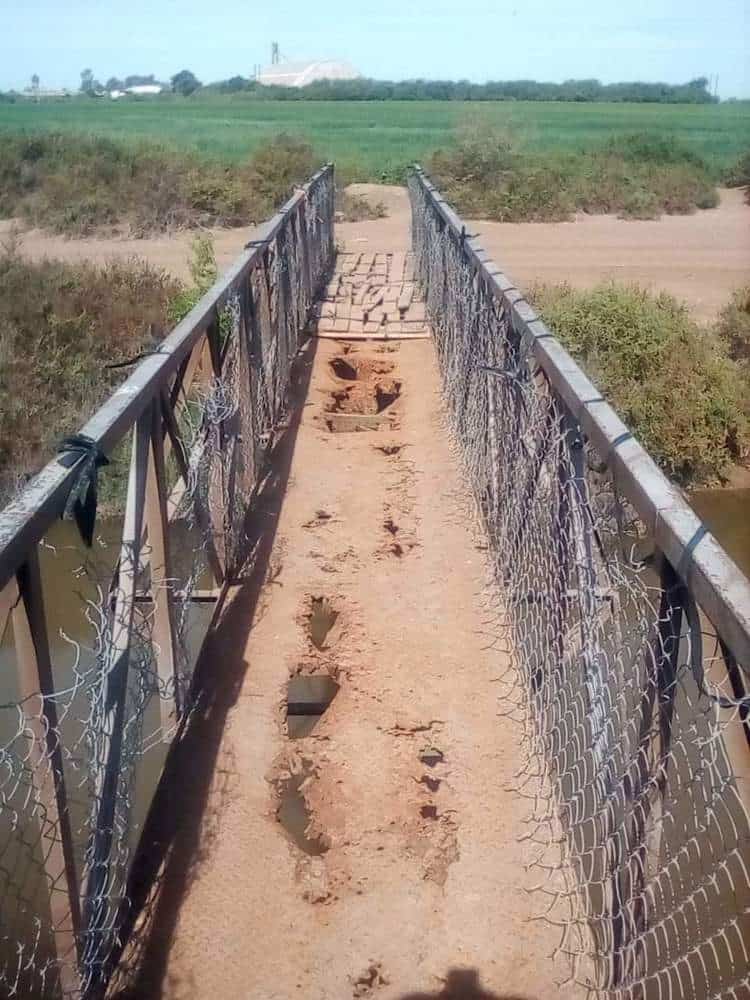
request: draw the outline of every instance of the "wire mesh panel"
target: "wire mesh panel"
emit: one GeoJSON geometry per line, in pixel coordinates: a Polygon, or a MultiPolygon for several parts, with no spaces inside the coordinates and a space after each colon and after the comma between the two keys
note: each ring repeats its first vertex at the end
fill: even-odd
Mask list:
{"type": "Polygon", "coordinates": [[[102,997],[132,920],[129,880],[139,838],[172,739],[179,738],[196,698],[194,670],[216,603],[246,558],[245,524],[270,451],[285,426],[287,388],[315,296],[333,266],[333,171],[329,166],[297,193],[152,357],[143,362],[53,463],[0,515],[0,996],[37,998],[102,997]],[[57,519],[69,513],[77,523],[57,519]]]}
{"type": "Polygon", "coordinates": [[[736,771],[750,775],[745,668],[700,606],[698,581],[711,596],[720,625],[731,620],[732,639],[746,655],[750,586],[720,550],[709,586],[703,579],[699,554],[717,546],[584,376],[478,246],[420,171],[410,180],[417,273],[426,295],[452,431],[470,481],[488,543],[502,639],[513,664],[506,680],[505,705],[518,724],[527,754],[517,787],[530,800],[529,836],[539,850],[536,861],[547,917],[561,926],[560,950],[572,959],[572,974],[596,995],[626,1000],[699,1000],[750,997],[750,826],[736,771]],[[658,523],[696,522],[689,545],[673,545],[670,562],[651,529],[659,489],[669,499],[669,516],[658,523]],[[589,435],[581,414],[592,415],[609,432],[589,435]],[[630,448],[636,472],[623,475],[622,449],[630,448]],[[722,579],[734,597],[722,605],[722,579]],[[737,628],[736,604],[745,623],[737,628]]]}

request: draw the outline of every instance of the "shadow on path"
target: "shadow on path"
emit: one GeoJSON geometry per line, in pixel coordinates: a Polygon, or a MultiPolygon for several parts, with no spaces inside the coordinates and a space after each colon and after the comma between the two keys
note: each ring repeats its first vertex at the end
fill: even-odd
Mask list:
{"type": "Polygon", "coordinates": [[[405,994],[398,1000],[534,1000],[530,997],[525,997],[518,994],[500,994],[486,990],[481,985],[479,974],[475,969],[452,969],[448,972],[443,988],[437,992],[420,992],[405,994]]]}
{"type": "Polygon", "coordinates": [[[202,650],[193,681],[195,706],[183,730],[174,740],[144,828],[127,893],[132,903],[126,914],[123,940],[129,942],[116,977],[117,997],[144,1000],[162,995],[171,944],[183,901],[218,832],[217,821],[207,809],[227,716],[236,702],[250,666],[243,658],[247,639],[258,613],[288,482],[299,427],[310,382],[317,343],[313,337],[303,347],[293,366],[288,408],[289,422],[273,451],[263,481],[246,522],[246,550],[244,568],[231,600],[218,609],[202,650]]]}

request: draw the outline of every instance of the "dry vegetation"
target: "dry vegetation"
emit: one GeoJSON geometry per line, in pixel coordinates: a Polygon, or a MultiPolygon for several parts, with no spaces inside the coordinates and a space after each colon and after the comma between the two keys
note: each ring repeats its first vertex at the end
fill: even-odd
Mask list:
{"type": "Polygon", "coordinates": [[[750,377],[750,285],[736,291],[729,302],[721,312],[716,327],[718,335],[727,346],[731,357],[747,366],[747,373],[750,377]]]}
{"type": "Polygon", "coordinates": [[[575,211],[591,213],[615,213],[625,218],[653,218],[663,214],[684,214],[718,205],[718,195],[713,177],[701,158],[670,138],[663,139],[642,133],[616,138],[598,148],[577,153],[531,153],[520,150],[506,134],[468,135],[453,147],[435,154],[428,166],[447,199],[464,215],[508,222],[568,220],[575,211]]]}
{"type": "Polygon", "coordinates": [[[665,293],[654,295],[641,288],[607,283],[587,292],[575,291],[569,285],[539,286],[531,296],[542,315],[663,469],[685,486],[715,483],[726,478],[735,464],[746,459],[750,445],[750,288],[736,294],[714,329],[705,328],[691,320],[687,308],[665,293]]]}
{"type": "MultiPolygon", "coordinates": [[[[31,224],[77,237],[108,229],[125,230],[136,236],[177,229],[215,225],[246,225],[265,219],[320,162],[306,141],[284,134],[257,148],[250,158],[231,165],[165,149],[156,144],[58,133],[8,134],[0,148],[0,217],[19,217],[31,224]]],[[[433,155],[428,166],[447,197],[463,215],[507,221],[551,221],[568,219],[576,211],[617,214],[627,218],[652,218],[664,213],[685,213],[717,205],[716,175],[699,156],[673,139],[642,133],[618,137],[601,146],[572,152],[552,149],[532,152],[502,132],[485,130],[467,135],[433,155]]],[[[383,218],[384,206],[344,192],[343,180],[337,208],[344,221],[383,218]]],[[[747,155],[724,174],[727,181],[737,185],[749,184],[747,155]]]]}
{"type": "MultiPolygon", "coordinates": [[[[201,236],[195,242],[191,286],[187,288],[138,261],[101,268],[50,261],[30,265],[10,246],[0,253],[0,500],[51,453],[59,437],[78,428],[126,372],[106,366],[146,350],[184,315],[216,277],[211,241],[201,236]]],[[[534,298],[544,315],[667,472],[686,485],[722,480],[735,462],[745,461],[750,443],[750,288],[737,292],[711,331],[698,326],[673,297],[607,284],[587,293],[562,286],[537,288],[534,298]]],[[[9,137],[0,148],[0,215],[10,215],[75,236],[115,226],[139,233],[219,223],[247,223],[268,216],[318,164],[309,145],[284,135],[261,148],[244,164],[228,166],[151,146],[128,146],[104,139],[42,134],[9,137]]],[[[592,153],[521,153],[503,136],[483,134],[434,157],[431,167],[449,199],[465,214],[508,219],[563,219],[574,210],[619,212],[630,217],[689,211],[715,203],[715,188],[703,161],[672,141],[638,135],[612,141],[592,153]]],[[[344,220],[382,218],[385,206],[340,190],[336,208],[344,220]]],[[[736,185],[750,185],[750,153],[741,158],[725,179],[736,185]]]]}
{"type": "Polygon", "coordinates": [[[348,222],[371,221],[386,218],[388,214],[385,204],[381,201],[373,201],[361,195],[350,193],[342,184],[337,191],[336,204],[337,221],[348,222]]]}
{"type": "Polygon", "coordinates": [[[98,267],[90,264],[71,265],[49,260],[34,265],[22,259],[11,245],[0,252],[0,502],[6,500],[18,484],[53,454],[60,438],[77,430],[130,370],[107,367],[153,348],[168,328],[170,304],[181,288],[174,280],[137,260],[98,267]]]}
{"type": "Polygon", "coordinates": [[[729,171],[725,175],[726,182],[729,186],[736,187],[744,187],[746,200],[750,205],[750,148],[741,156],[729,171]]]}
{"type": "Polygon", "coordinates": [[[264,220],[292,192],[293,186],[306,180],[318,164],[309,144],[284,134],[258,149],[244,164],[224,165],[192,155],[169,151],[155,145],[122,143],[108,139],[50,133],[46,134],[5,136],[0,147],[0,217],[19,217],[32,224],[74,236],[84,236],[107,227],[126,228],[135,236],[183,228],[213,225],[245,225],[264,220]]]}

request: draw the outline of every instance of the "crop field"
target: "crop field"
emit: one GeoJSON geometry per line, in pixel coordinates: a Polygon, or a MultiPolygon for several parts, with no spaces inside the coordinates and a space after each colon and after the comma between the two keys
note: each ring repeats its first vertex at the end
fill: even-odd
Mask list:
{"type": "Polygon", "coordinates": [[[429,156],[464,131],[508,130],[519,146],[538,151],[574,151],[595,146],[614,136],[637,132],[676,137],[708,162],[717,175],[750,146],[750,101],[719,105],[682,105],[533,102],[323,102],[255,100],[241,95],[187,99],[173,98],[116,103],[103,100],[74,99],[67,102],[0,104],[0,130],[64,130],[128,139],[157,141],[178,148],[188,148],[224,161],[237,161],[281,131],[306,137],[321,156],[335,161],[354,180],[399,180],[407,164],[429,156]]]}

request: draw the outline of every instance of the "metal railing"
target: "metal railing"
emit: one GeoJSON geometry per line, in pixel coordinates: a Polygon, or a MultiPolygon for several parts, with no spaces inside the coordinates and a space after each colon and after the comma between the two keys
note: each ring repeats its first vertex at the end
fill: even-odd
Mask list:
{"type": "Polygon", "coordinates": [[[409,179],[417,276],[425,293],[454,438],[468,474],[490,552],[497,640],[512,665],[505,676],[507,710],[517,721],[527,753],[517,786],[530,800],[529,828],[548,917],[561,927],[560,951],[572,959],[572,975],[596,995],[633,1000],[699,1000],[750,997],[750,831],[747,809],[748,668],[750,664],[750,583],[511,282],[497,267],[419,167],[409,179]]]}
{"type": "Polygon", "coordinates": [[[313,303],[333,264],[334,168],[325,166],[259,231],[236,262],[154,352],[142,362],[68,445],[0,515],[0,665],[5,673],[0,728],[0,993],[28,997],[101,996],[121,945],[122,916],[128,912],[127,880],[137,843],[137,818],[147,810],[167,744],[190,710],[192,673],[207,621],[196,622],[194,607],[219,600],[245,559],[245,521],[264,474],[268,454],[283,427],[290,374],[313,303]],[[85,534],[91,531],[97,488],[116,478],[128,466],[126,494],[113,502],[117,515],[94,533],[90,549],[69,540],[55,544],[56,521],[72,511],[85,534]],[[66,620],[51,634],[55,603],[73,596],[82,628],[78,634],[66,620]],[[73,572],[52,586],[59,569],[54,559],[73,572]]]}

